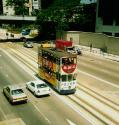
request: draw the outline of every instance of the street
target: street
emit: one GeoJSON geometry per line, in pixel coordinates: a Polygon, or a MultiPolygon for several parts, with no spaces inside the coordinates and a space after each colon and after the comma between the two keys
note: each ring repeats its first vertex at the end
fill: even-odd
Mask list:
{"type": "Polygon", "coordinates": [[[52,89],[52,94],[49,96],[41,98],[37,98],[30,92],[25,88],[25,83],[32,80],[37,79],[36,75],[37,73],[37,47],[32,49],[25,48],[21,45],[9,43],[3,44],[1,42],[0,49],[0,82],[0,96],[1,100],[0,107],[0,119],[1,121],[19,118],[27,125],[35,125],[39,124],[45,125],[49,124],[54,125],[91,125],[91,124],[95,125],[99,125],[108,124],[115,125],[119,123],[118,117],[119,115],[119,102],[118,98],[119,94],[119,87],[118,83],[119,79],[118,77],[119,69],[118,70],[119,63],[117,62],[90,54],[83,54],[82,56],[78,56],[78,76],[77,80],[78,84],[76,93],[73,95],[60,95],[52,89]],[[29,100],[27,104],[15,105],[11,105],[8,101],[4,96],[2,92],[3,87],[9,84],[16,84],[22,86],[25,92],[29,96],[29,100]]]}
{"type": "MultiPolygon", "coordinates": [[[[34,80],[34,77],[31,71],[29,74],[27,70],[22,63],[22,66],[20,63],[16,64],[9,56],[4,53],[3,49],[1,50],[0,51],[0,68],[3,70],[0,70],[0,82],[1,80],[0,89],[1,93],[0,94],[1,100],[2,100],[0,104],[0,119],[1,121],[11,119],[21,118],[23,122],[27,125],[46,125],[50,124],[55,125],[68,125],[72,124],[77,125],[82,124],[90,125],[90,123],[77,113],[73,110],[59,98],[57,97],[60,96],[56,93],[55,95],[53,91],[50,96],[46,97],[40,98],[33,97],[35,96],[25,88],[25,83],[29,81],[34,80]],[[29,100],[27,104],[15,105],[11,105],[8,101],[4,96],[2,92],[2,88],[6,85],[8,85],[9,84],[16,84],[22,87],[29,98],[29,100]],[[24,70],[23,68],[24,66],[24,70]]],[[[9,51],[11,49],[6,48],[5,51],[9,51]]],[[[24,48],[20,48],[23,49],[24,52],[24,48]]]]}

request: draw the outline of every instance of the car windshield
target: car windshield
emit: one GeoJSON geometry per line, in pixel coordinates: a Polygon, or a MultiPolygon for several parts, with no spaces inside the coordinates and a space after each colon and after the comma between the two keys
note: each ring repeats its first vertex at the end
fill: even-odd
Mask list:
{"type": "Polygon", "coordinates": [[[12,95],[15,95],[23,93],[23,90],[21,89],[15,89],[17,90],[13,90],[11,91],[12,95]]]}
{"type": "Polygon", "coordinates": [[[27,44],[32,44],[32,42],[28,41],[27,40],[27,44]]]}
{"type": "Polygon", "coordinates": [[[70,50],[73,50],[73,47],[69,48],[66,49],[70,50]]]}
{"type": "Polygon", "coordinates": [[[37,88],[43,88],[47,87],[47,85],[43,83],[44,84],[39,84],[38,83],[37,88]]]}

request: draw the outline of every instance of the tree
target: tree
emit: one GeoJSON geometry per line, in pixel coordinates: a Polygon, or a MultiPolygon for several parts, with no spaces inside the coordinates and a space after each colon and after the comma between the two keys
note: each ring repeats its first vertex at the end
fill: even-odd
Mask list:
{"type": "Polygon", "coordinates": [[[67,30],[77,30],[88,31],[88,29],[92,30],[92,25],[94,29],[95,15],[95,9],[96,5],[95,4],[87,5],[80,4],[80,0],[52,0],[52,4],[48,5],[50,6],[46,8],[41,10],[37,16],[37,24],[41,25],[40,26],[40,30],[42,33],[42,30],[46,30],[45,34],[47,33],[47,29],[43,28],[42,25],[45,22],[53,22],[48,24],[53,24],[52,28],[54,28],[56,32],[57,30],[61,32],[62,35],[62,31],[67,30]]]}
{"type": "MultiPolygon", "coordinates": [[[[68,17],[67,14],[67,13],[70,7],[71,8],[75,6],[80,5],[80,0],[51,0],[52,4],[48,5],[50,6],[40,11],[37,17],[37,23],[40,24],[40,31],[43,32],[41,31],[46,29],[42,28],[43,25],[41,25],[45,22],[53,22],[48,24],[51,24],[49,25],[53,24],[53,25],[51,30],[55,31],[57,30],[61,32],[62,35],[62,31],[67,30],[68,30],[69,24],[69,22],[70,18],[72,18],[72,17],[68,17]]],[[[73,16],[72,14],[71,16],[73,16]]],[[[47,32],[47,29],[46,30],[47,32]]]]}
{"type": "Polygon", "coordinates": [[[29,2],[29,0],[6,0],[6,6],[10,6],[14,7],[15,13],[15,15],[24,15],[22,16],[27,15],[28,15],[28,9],[25,4],[29,2]]]}

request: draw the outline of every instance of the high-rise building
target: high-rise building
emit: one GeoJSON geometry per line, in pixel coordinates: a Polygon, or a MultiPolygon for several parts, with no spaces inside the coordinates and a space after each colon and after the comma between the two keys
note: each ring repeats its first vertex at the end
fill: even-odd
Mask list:
{"type": "Polygon", "coordinates": [[[119,12],[118,14],[119,10],[119,0],[97,0],[97,5],[96,18],[96,22],[95,31],[98,32],[102,32],[106,34],[111,36],[115,36],[119,37],[119,12]]]}

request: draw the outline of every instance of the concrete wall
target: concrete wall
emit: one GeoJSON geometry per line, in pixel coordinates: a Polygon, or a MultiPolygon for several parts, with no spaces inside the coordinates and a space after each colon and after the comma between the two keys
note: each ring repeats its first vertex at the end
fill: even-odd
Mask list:
{"type": "Polygon", "coordinates": [[[83,32],[77,31],[65,31],[67,32],[63,32],[62,37],[58,34],[60,33],[57,33],[57,38],[59,39],[61,38],[65,40],[72,40],[74,44],[77,44],[86,46],[90,46],[91,43],[93,47],[96,48],[102,48],[102,49],[106,48],[108,53],[119,55],[119,38],[107,36],[107,35],[100,33],[83,32]]]}

